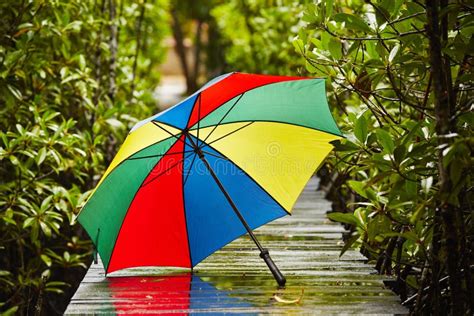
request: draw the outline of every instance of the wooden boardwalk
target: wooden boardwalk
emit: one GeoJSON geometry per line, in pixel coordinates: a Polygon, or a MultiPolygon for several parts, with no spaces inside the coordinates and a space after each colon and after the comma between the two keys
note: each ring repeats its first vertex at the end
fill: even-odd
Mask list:
{"type": "Polygon", "coordinates": [[[155,313],[227,313],[250,314],[377,314],[407,314],[407,310],[399,304],[399,297],[383,286],[383,276],[375,275],[375,270],[365,263],[365,258],[357,251],[349,250],[339,259],[339,254],[343,244],[341,233],[345,232],[341,225],[329,221],[326,217],[326,211],[330,209],[330,204],[317,189],[317,179],[311,179],[293,210],[293,216],[286,216],[255,231],[257,235],[287,278],[287,286],[283,289],[279,289],[249,238],[245,236],[231,243],[196,266],[193,276],[183,270],[166,270],[154,268],[140,268],[113,273],[114,277],[105,278],[101,264],[92,265],[69,305],[66,314],[132,313],[136,314],[155,313]],[[291,302],[301,297],[299,303],[291,302]]]}

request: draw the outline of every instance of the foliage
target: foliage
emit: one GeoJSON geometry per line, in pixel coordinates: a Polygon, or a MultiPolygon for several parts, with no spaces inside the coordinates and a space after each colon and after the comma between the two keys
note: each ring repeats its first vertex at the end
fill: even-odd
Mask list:
{"type": "MultiPolygon", "coordinates": [[[[231,0],[226,2],[209,0],[198,5],[191,1],[173,2],[171,13],[173,20],[190,19],[197,21],[195,34],[187,23],[178,31],[195,35],[195,44],[204,45],[202,31],[207,23],[207,63],[217,61],[208,71],[223,68],[221,58],[223,53],[229,70],[263,73],[295,75],[300,74],[327,78],[328,96],[334,107],[334,116],[348,138],[335,144],[337,152],[324,169],[329,175],[323,179],[336,209],[329,217],[354,227],[343,250],[355,245],[374,262],[380,273],[397,275],[397,289],[415,313],[472,313],[474,300],[470,270],[473,262],[472,187],[472,103],[473,5],[468,1],[353,0],[349,1],[231,0]]],[[[76,0],[18,1],[8,0],[0,3],[0,162],[0,310],[16,313],[59,313],[65,308],[59,301],[71,293],[90,258],[91,246],[74,220],[74,214],[110,160],[129,127],[139,118],[147,116],[154,103],[151,92],[160,76],[153,67],[164,57],[159,43],[165,34],[166,0],[76,0]]],[[[188,86],[196,86],[198,67],[194,65],[188,86]]],[[[185,42],[173,29],[178,44],[185,42]]]]}
{"type": "Polygon", "coordinates": [[[194,1],[172,1],[171,10],[171,15],[173,19],[173,35],[176,43],[176,49],[180,62],[181,68],[186,79],[187,93],[192,93],[204,82],[225,72],[238,71],[256,73],[281,74],[295,74],[304,64],[304,60],[301,56],[295,55],[291,41],[305,24],[302,20],[304,5],[298,1],[286,0],[256,0],[248,1],[236,0],[228,1],[216,0],[194,1]],[[191,38],[193,42],[192,50],[187,50],[185,45],[191,38]]]}
{"type": "Polygon", "coordinates": [[[473,123],[472,102],[472,65],[474,20],[471,5],[464,1],[429,2],[380,0],[376,1],[323,1],[307,5],[303,18],[307,23],[306,29],[293,43],[298,53],[305,57],[307,73],[327,78],[332,104],[337,105],[336,119],[348,138],[336,144],[336,157],[329,165],[333,181],[330,195],[339,205],[338,213],[330,213],[330,218],[351,225],[355,228],[344,249],[351,245],[359,246],[365,254],[376,260],[380,273],[396,274],[402,296],[407,299],[406,289],[401,284],[404,280],[418,293],[407,302],[417,302],[414,312],[446,312],[450,309],[454,315],[472,312],[472,281],[469,270],[473,262],[472,187],[472,127],[473,123]],[[447,275],[448,282],[440,283],[440,279],[447,275]],[[430,292],[423,288],[430,284],[430,292]],[[448,283],[451,289],[445,292],[448,283]],[[440,304],[445,300],[451,304],[440,304]]]}
{"type": "Polygon", "coordinates": [[[128,130],[140,118],[146,117],[156,105],[151,93],[159,78],[154,68],[161,60],[164,53],[159,44],[166,33],[166,2],[162,0],[149,4],[143,1],[121,1],[118,7],[115,0],[94,1],[90,0],[12,1],[7,0],[0,3],[0,99],[0,252],[0,309],[10,313],[61,314],[90,262],[91,245],[73,217],[128,130]]]}
{"type": "Polygon", "coordinates": [[[220,42],[220,33],[216,25],[216,18],[210,14],[213,7],[223,2],[222,0],[203,0],[199,1],[187,0],[175,1],[171,1],[170,10],[172,21],[173,36],[176,44],[175,48],[180,62],[181,70],[186,80],[187,94],[191,94],[195,92],[202,83],[207,82],[209,78],[216,77],[222,73],[224,65],[224,59],[220,42]],[[191,38],[193,45],[191,48],[187,44],[191,38]]]}
{"type": "Polygon", "coordinates": [[[297,1],[283,0],[254,0],[250,1],[232,0],[213,9],[211,13],[216,19],[221,33],[222,41],[225,51],[225,57],[229,70],[256,73],[278,74],[285,75],[298,73],[298,69],[304,64],[304,60],[299,56],[294,54],[294,50],[291,41],[297,35],[299,30],[305,25],[301,18],[303,13],[304,6],[297,1]]]}

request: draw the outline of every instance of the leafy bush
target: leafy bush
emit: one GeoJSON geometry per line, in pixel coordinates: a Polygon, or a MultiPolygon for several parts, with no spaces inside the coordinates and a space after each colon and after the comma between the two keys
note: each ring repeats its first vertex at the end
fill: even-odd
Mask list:
{"type": "Polygon", "coordinates": [[[424,4],[417,1],[382,1],[325,1],[307,6],[303,19],[308,23],[306,29],[294,42],[295,48],[306,60],[306,69],[309,73],[327,78],[332,101],[337,107],[336,119],[348,138],[336,144],[336,157],[330,164],[331,179],[329,196],[336,202],[338,212],[330,214],[330,218],[356,227],[343,250],[354,244],[376,262],[380,273],[395,274],[402,298],[414,306],[414,313],[425,312],[463,314],[473,310],[471,267],[473,262],[472,187],[472,128],[473,124],[472,101],[472,62],[473,46],[472,33],[474,22],[471,8],[463,2],[428,1],[424,4]],[[408,299],[405,281],[415,295],[408,299]]]}
{"type": "Polygon", "coordinates": [[[230,71],[240,71],[254,73],[281,74],[282,75],[297,74],[304,64],[304,59],[294,54],[294,50],[291,41],[305,24],[301,19],[304,7],[300,2],[288,0],[280,1],[255,0],[249,1],[232,0],[215,7],[210,13],[215,17],[220,31],[224,48],[226,61],[230,71]]]}
{"type": "Polygon", "coordinates": [[[328,216],[353,228],[347,239],[343,252],[352,246],[357,247],[375,263],[379,273],[397,275],[394,287],[414,313],[451,313],[455,315],[472,312],[474,303],[471,272],[473,262],[472,187],[472,96],[473,14],[468,1],[393,1],[387,0],[365,1],[276,1],[248,0],[226,2],[212,11],[218,22],[226,44],[226,59],[231,68],[253,72],[294,75],[299,74],[327,78],[328,97],[334,106],[334,117],[348,138],[335,144],[336,152],[321,171],[322,182],[336,210],[328,216]],[[287,46],[292,39],[297,55],[287,46]]]}
{"type": "Polygon", "coordinates": [[[154,68],[162,59],[164,52],[159,45],[166,32],[166,2],[160,0],[151,5],[145,2],[121,1],[118,7],[115,0],[27,1],[7,1],[0,3],[0,91],[0,224],[0,310],[12,313],[61,314],[90,262],[91,246],[82,230],[75,222],[74,215],[132,125],[139,119],[149,115],[155,104],[151,93],[160,77],[154,68]]]}

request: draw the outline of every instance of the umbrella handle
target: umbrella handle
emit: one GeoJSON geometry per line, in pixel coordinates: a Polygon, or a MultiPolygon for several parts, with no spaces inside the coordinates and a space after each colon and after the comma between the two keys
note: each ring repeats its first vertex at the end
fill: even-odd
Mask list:
{"type": "Polygon", "coordinates": [[[267,249],[263,249],[260,254],[260,256],[265,262],[272,273],[279,286],[284,286],[286,282],[286,279],[280,271],[276,265],[271,258],[268,250],[267,249]]]}

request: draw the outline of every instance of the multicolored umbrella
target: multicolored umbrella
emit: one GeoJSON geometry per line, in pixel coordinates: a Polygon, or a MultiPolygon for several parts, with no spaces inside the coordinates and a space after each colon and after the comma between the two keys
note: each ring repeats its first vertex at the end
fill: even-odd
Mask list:
{"type": "Polygon", "coordinates": [[[232,73],[218,77],[182,102],[167,110],[138,123],[131,131],[94,191],[78,216],[78,220],[88,233],[100,255],[107,273],[126,268],[140,266],[170,266],[191,268],[222,247],[247,232],[255,242],[263,258],[280,284],[286,281],[251,231],[257,227],[290,213],[295,202],[307,182],[333,147],[329,142],[340,138],[341,134],[332,117],[326,100],[324,79],[232,73]]]}

